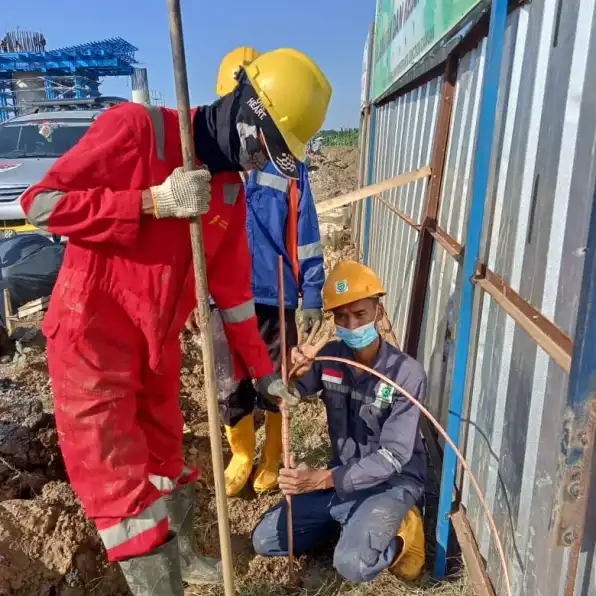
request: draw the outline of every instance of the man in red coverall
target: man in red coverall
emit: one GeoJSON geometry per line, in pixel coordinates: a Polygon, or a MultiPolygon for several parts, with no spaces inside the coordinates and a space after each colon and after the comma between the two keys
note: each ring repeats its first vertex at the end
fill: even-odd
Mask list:
{"type": "Polygon", "coordinates": [[[265,344],[260,340],[251,293],[251,268],[245,229],[245,200],[239,171],[261,167],[270,158],[284,175],[296,175],[295,157],[303,159],[303,145],[322,125],[332,90],[325,76],[306,55],[285,48],[264,54],[241,74],[237,89],[213,104],[192,111],[197,161],[205,167],[194,172],[183,172],[177,111],[129,103],[113,107],[101,115],[78,144],[54,164],[42,181],[25,192],[20,200],[32,224],[69,239],[63,263],[44,323],[59,439],[69,478],[89,517],[95,523],[111,561],[118,561],[134,596],[182,596],[185,582],[199,584],[220,582],[220,563],[198,555],[192,528],[197,470],[184,465],[181,447],[183,420],[179,405],[180,330],[196,302],[188,218],[202,214],[209,290],[223,318],[237,377],[256,377],[261,391],[272,399],[294,400],[273,370],[265,344]]]}

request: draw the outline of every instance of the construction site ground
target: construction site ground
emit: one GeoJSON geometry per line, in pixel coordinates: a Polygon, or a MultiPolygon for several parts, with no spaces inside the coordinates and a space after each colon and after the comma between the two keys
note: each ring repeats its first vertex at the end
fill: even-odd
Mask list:
{"type": "MultiPolygon", "coordinates": [[[[15,332],[15,341],[0,363],[0,596],[125,596],[129,594],[117,566],[107,564],[102,546],[92,524],[86,521],[76,498],[69,486],[57,443],[44,342],[39,330],[40,315],[23,323],[15,332]]],[[[332,568],[332,544],[321,545],[317,552],[297,559],[298,587],[287,587],[287,560],[283,558],[264,559],[255,555],[251,545],[251,531],[261,514],[281,498],[278,492],[258,497],[248,488],[239,497],[228,500],[237,587],[239,596],[283,596],[293,594],[308,596],[397,596],[404,595],[471,596],[473,591],[457,560],[453,561],[453,575],[448,581],[433,581],[427,569],[421,579],[413,584],[401,583],[385,572],[370,584],[356,585],[342,582],[332,568]]],[[[184,451],[188,460],[200,467],[198,512],[194,522],[198,543],[205,554],[218,555],[219,541],[199,338],[186,333],[181,338],[184,354],[181,376],[181,406],[185,416],[184,451]]],[[[325,411],[317,399],[302,403],[292,422],[292,449],[296,460],[315,466],[324,466],[329,450],[325,411]]],[[[351,191],[356,185],[356,148],[330,150],[314,157],[311,182],[317,201],[351,191]]],[[[355,254],[349,244],[349,230],[338,229],[333,246],[325,248],[326,270],[338,261],[355,254]]],[[[430,481],[427,494],[426,515],[428,561],[432,562],[437,485],[430,481]]],[[[214,596],[223,594],[223,587],[195,588],[187,587],[186,596],[214,596]]],[[[257,413],[258,445],[263,441],[262,415],[257,413]]],[[[231,457],[223,434],[224,458],[231,457]]],[[[343,225],[333,221],[334,228],[343,225]]]]}

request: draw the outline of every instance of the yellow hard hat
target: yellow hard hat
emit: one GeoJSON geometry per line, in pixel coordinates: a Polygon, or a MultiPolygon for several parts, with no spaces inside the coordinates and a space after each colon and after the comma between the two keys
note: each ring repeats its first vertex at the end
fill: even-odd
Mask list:
{"type": "Polygon", "coordinates": [[[385,295],[386,293],[377,275],[369,268],[352,260],[345,260],[336,265],[325,281],[322,292],[325,310],[331,310],[362,299],[385,295]]]}
{"type": "Polygon", "coordinates": [[[216,93],[221,97],[232,92],[237,84],[236,75],[240,69],[247,66],[261,54],[253,48],[244,46],[235,49],[225,55],[220,64],[217,77],[216,93]]]}
{"type": "Polygon", "coordinates": [[[301,161],[305,160],[305,145],[323,125],[332,91],[331,85],[321,70],[308,56],[294,49],[281,48],[262,54],[245,68],[248,79],[283,138],[294,157],[301,161]]]}

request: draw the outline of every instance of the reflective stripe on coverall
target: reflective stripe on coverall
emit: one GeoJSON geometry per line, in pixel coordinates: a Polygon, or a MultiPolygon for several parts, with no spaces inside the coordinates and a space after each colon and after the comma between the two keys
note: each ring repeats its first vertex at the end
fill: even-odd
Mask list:
{"type": "MultiPolygon", "coordinates": [[[[333,456],[329,466],[333,471],[334,489],[293,496],[294,547],[297,554],[308,551],[318,542],[332,534],[333,526],[339,524],[342,531],[334,553],[334,565],[344,578],[350,581],[369,581],[390,565],[397,552],[396,534],[406,514],[413,505],[422,500],[426,476],[426,457],[419,431],[419,410],[390,387],[368,373],[355,374],[354,368],[336,362],[315,362],[309,372],[297,381],[296,387],[303,396],[312,395],[322,391],[321,398],[325,405],[333,456]]],[[[382,340],[379,352],[371,367],[403,386],[413,397],[423,401],[426,389],[426,376],[420,363],[382,340]]],[[[266,556],[284,556],[287,549],[287,533],[285,525],[285,502],[264,513],[253,533],[253,545],[257,553],[266,556]]],[[[336,356],[353,359],[353,352],[342,342],[330,342],[320,352],[319,356],[336,356]]]]}
{"type": "MultiPolygon", "coordinates": [[[[179,405],[180,330],[196,302],[188,220],[158,219],[141,215],[141,191],[164,181],[174,168],[182,165],[177,111],[126,103],[105,111],[73,149],[57,160],[41,182],[24,193],[21,200],[25,212],[33,224],[69,238],[64,260],[42,328],[48,340],[48,357],[60,444],[69,478],[89,518],[94,521],[104,541],[110,561],[145,554],[163,542],[169,530],[163,495],[179,484],[194,480],[198,470],[185,468],[181,449],[183,421],[179,405]]],[[[245,202],[238,172],[213,175],[211,208],[202,218],[209,291],[225,315],[225,328],[238,376],[262,377],[273,371],[266,347],[259,337],[250,285],[250,261],[245,230],[245,202]]]]}

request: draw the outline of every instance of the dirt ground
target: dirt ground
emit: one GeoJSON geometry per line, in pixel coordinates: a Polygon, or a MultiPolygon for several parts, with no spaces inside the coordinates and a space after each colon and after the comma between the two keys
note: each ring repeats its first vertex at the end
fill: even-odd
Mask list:
{"type": "Polygon", "coordinates": [[[326,149],[321,152],[312,156],[311,163],[309,167],[309,180],[314,197],[317,202],[344,194],[353,190],[357,187],[357,173],[358,147],[338,147],[326,149]]]}
{"type": "MultiPolygon", "coordinates": [[[[107,564],[101,543],[92,525],[86,521],[75,496],[69,487],[57,443],[43,339],[38,331],[40,320],[37,316],[15,332],[16,342],[9,354],[0,359],[0,596],[126,596],[128,592],[117,566],[107,564]]],[[[404,585],[385,573],[369,585],[352,585],[341,581],[332,569],[332,549],[327,548],[297,561],[299,587],[287,587],[287,563],[285,559],[265,559],[255,555],[251,548],[250,533],[260,515],[280,499],[279,493],[256,497],[249,488],[238,497],[228,501],[238,596],[379,596],[400,595],[471,596],[473,592],[464,573],[455,560],[453,577],[448,581],[436,583],[427,572],[416,584],[404,585]]],[[[201,352],[197,338],[185,333],[181,339],[184,353],[181,375],[181,406],[185,416],[184,450],[188,460],[200,467],[198,512],[195,521],[198,542],[205,554],[218,556],[219,545],[206,405],[203,387],[201,352]]],[[[315,466],[324,464],[329,451],[324,408],[315,400],[302,404],[292,423],[292,448],[297,460],[315,466]]],[[[322,174],[312,176],[313,189],[318,199],[334,196],[355,187],[356,150],[336,149],[331,155],[315,156],[314,164],[324,165],[322,174]],[[335,170],[349,174],[349,181],[339,188],[335,170]],[[323,176],[326,169],[331,171],[328,177],[323,176]]],[[[429,558],[432,562],[434,521],[437,489],[431,482],[428,488],[426,518],[429,558]]],[[[326,248],[326,269],[330,268],[339,260],[353,256],[353,249],[345,246],[336,249],[326,248]]],[[[186,589],[187,596],[214,596],[223,594],[223,588],[186,589]]],[[[257,415],[259,446],[263,439],[262,416],[257,415]]],[[[223,433],[224,459],[230,456],[223,433]]]]}

